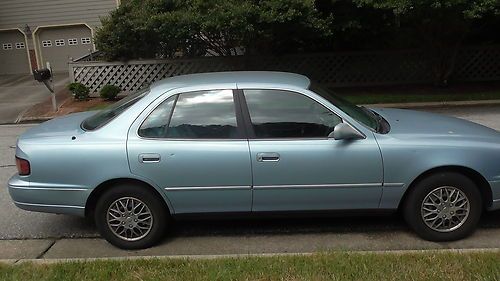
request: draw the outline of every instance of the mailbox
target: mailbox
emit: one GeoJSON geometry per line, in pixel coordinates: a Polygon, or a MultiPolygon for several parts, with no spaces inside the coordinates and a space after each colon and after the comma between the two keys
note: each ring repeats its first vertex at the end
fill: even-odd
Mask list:
{"type": "Polygon", "coordinates": [[[52,76],[51,71],[48,69],[40,69],[38,70],[34,70],[33,73],[34,79],[39,82],[43,82],[49,80],[52,76]]]}

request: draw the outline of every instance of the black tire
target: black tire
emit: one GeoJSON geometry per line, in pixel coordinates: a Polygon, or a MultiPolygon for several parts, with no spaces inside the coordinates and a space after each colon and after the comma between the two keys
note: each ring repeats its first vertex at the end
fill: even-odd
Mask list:
{"type": "Polygon", "coordinates": [[[131,184],[121,184],[115,186],[104,192],[97,202],[94,215],[96,225],[101,235],[110,243],[117,247],[128,250],[133,249],[142,249],[150,247],[156,244],[164,237],[170,218],[169,212],[163,200],[160,196],[149,190],[146,186],[131,184]],[[135,241],[129,241],[119,237],[111,228],[108,224],[108,210],[113,203],[117,200],[124,197],[128,197],[137,199],[143,202],[149,209],[152,219],[151,227],[145,236],[135,241]]]}
{"type": "Polygon", "coordinates": [[[403,211],[405,220],[412,229],[421,237],[427,240],[439,242],[442,241],[452,241],[461,239],[467,237],[475,231],[482,212],[482,198],[478,188],[474,182],[469,178],[461,174],[453,172],[444,172],[431,175],[421,180],[410,190],[405,202],[403,211]],[[462,225],[456,225],[457,229],[450,228],[449,232],[441,232],[433,229],[424,222],[422,211],[422,204],[427,195],[437,188],[447,186],[454,187],[462,192],[467,198],[469,202],[469,213],[462,225]]]}

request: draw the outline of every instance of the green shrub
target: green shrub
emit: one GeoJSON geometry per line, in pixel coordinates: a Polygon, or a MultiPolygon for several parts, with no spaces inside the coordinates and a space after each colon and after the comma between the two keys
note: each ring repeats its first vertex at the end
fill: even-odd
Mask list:
{"type": "Polygon", "coordinates": [[[70,91],[71,91],[76,101],[77,100],[82,101],[87,99],[89,96],[90,91],[85,85],[75,82],[77,83],[72,83],[68,85],[69,92],[70,91]]]}
{"type": "Polygon", "coordinates": [[[107,100],[114,100],[121,91],[121,90],[118,86],[107,84],[100,90],[100,97],[107,100]]]}

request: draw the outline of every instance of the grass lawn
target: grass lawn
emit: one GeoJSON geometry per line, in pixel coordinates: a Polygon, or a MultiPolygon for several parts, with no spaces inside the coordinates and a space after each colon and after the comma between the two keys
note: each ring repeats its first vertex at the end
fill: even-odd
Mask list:
{"type": "Polygon", "coordinates": [[[429,252],[400,254],[396,253],[361,253],[331,252],[333,253],[317,254],[310,256],[290,256],[202,259],[143,259],[135,260],[74,262],[54,264],[36,264],[0,265],[0,280],[7,280],[117,280],[121,281],[132,280],[317,280],[452,280],[456,281],[465,280],[500,280],[500,252],[453,253],[449,252],[429,252]]]}
{"type": "Polygon", "coordinates": [[[396,103],[421,102],[463,101],[478,100],[485,100],[500,99],[500,83],[487,83],[483,84],[467,84],[447,87],[443,88],[428,86],[400,86],[382,87],[360,88],[340,88],[332,89],[334,92],[352,102],[358,104],[396,103]]]}

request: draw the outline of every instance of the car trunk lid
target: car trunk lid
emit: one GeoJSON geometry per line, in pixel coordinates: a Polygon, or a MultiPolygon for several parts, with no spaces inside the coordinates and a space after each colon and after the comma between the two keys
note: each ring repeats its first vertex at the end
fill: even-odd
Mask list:
{"type": "Polygon", "coordinates": [[[81,134],[84,132],[80,126],[83,120],[95,114],[95,111],[88,111],[90,112],[85,112],[70,114],[62,117],[58,117],[31,128],[21,135],[18,139],[42,138],[64,136],[72,136],[81,134]]]}

